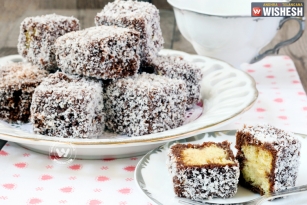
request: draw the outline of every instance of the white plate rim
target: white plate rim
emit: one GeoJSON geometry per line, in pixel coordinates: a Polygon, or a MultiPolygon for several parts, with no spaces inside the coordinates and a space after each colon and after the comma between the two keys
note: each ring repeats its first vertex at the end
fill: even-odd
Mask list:
{"type": "MultiPolygon", "coordinates": [[[[238,111],[234,113],[230,116],[222,120],[200,128],[170,135],[156,137],[152,137],[152,135],[158,135],[162,133],[158,133],[125,139],[76,139],[66,138],[58,138],[32,134],[26,133],[23,135],[16,136],[16,135],[8,133],[4,133],[1,131],[1,127],[3,128],[6,126],[0,123],[0,136],[2,139],[19,143],[29,143],[31,144],[54,142],[67,144],[82,145],[86,146],[89,145],[111,146],[116,145],[125,146],[130,145],[128,146],[140,145],[144,143],[156,143],[167,142],[173,140],[180,139],[201,133],[211,128],[216,127],[227,122],[245,112],[252,107],[256,100],[258,96],[258,92],[255,81],[251,76],[243,71],[237,69],[225,62],[207,57],[197,55],[189,54],[179,51],[164,49],[159,53],[163,55],[169,54],[174,55],[179,55],[185,58],[192,58],[206,61],[210,61],[214,64],[219,64],[225,66],[229,69],[234,69],[231,71],[236,72],[250,80],[251,86],[251,91],[253,92],[253,96],[247,104],[248,104],[245,108],[238,111]],[[26,136],[31,134],[31,137],[26,136]]],[[[17,55],[14,55],[1,58],[0,57],[0,61],[5,58],[9,59],[13,59],[19,56],[17,55]]]]}

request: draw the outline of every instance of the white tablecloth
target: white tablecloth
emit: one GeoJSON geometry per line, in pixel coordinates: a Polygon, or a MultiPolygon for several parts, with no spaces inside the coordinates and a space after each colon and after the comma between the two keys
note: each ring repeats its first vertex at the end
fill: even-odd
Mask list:
{"type": "MultiPolygon", "coordinates": [[[[0,205],[25,205],[32,204],[69,205],[67,204],[77,205],[81,204],[88,205],[148,205],[153,204],[150,200],[139,191],[136,185],[133,173],[136,165],[141,157],[137,157],[122,159],[84,160],[76,160],[72,163],[68,165],[61,165],[50,160],[48,156],[36,153],[32,151],[24,149],[13,143],[9,142],[3,148],[0,152],[0,205]]],[[[245,124],[251,125],[259,123],[269,123],[275,126],[295,132],[307,134],[307,101],[306,94],[303,89],[293,63],[289,57],[285,56],[267,57],[260,62],[252,65],[243,65],[241,68],[255,78],[260,95],[258,100],[252,108],[243,115],[238,120],[223,127],[219,130],[240,128],[245,124]]]]}

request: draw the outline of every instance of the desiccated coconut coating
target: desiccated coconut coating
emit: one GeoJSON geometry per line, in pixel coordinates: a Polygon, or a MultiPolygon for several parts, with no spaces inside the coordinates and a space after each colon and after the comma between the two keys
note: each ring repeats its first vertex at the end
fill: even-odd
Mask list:
{"type": "Polygon", "coordinates": [[[152,4],[145,2],[116,0],[113,2],[109,3],[103,8],[101,12],[96,15],[95,19],[95,23],[97,26],[102,25],[114,25],[127,28],[134,29],[140,32],[140,54],[142,62],[150,62],[156,57],[158,53],[163,47],[164,40],[163,39],[160,24],[159,10],[152,4]]]}
{"type": "Polygon", "coordinates": [[[160,132],[178,127],[182,125],[185,119],[186,99],[186,85],[182,80],[170,79],[166,77],[148,74],[145,73],[128,78],[120,79],[110,83],[106,88],[105,98],[106,122],[107,128],[116,132],[117,133],[127,134],[129,136],[137,136],[160,132]]]}
{"type": "Polygon", "coordinates": [[[202,73],[200,68],[194,64],[185,60],[179,56],[172,56],[168,55],[166,56],[159,56],[150,64],[148,64],[141,68],[143,72],[153,72],[159,75],[164,75],[171,78],[184,80],[186,82],[188,94],[187,101],[187,108],[192,108],[194,104],[198,102],[200,98],[200,84],[202,77],[202,73]]]}
{"type": "Polygon", "coordinates": [[[227,198],[234,196],[237,191],[237,187],[239,176],[239,164],[235,159],[233,153],[230,148],[230,143],[226,141],[221,143],[205,142],[202,144],[175,144],[170,147],[168,155],[168,168],[172,178],[174,191],[177,196],[196,200],[211,199],[216,197],[227,198]],[[203,149],[210,148],[212,145],[225,151],[227,156],[224,163],[220,164],[215,162],[210,162],[202,164],[187,164],[184,159],[184,151],[188,149],[192,149],[196,150],[195,158],[199,157],[199,152],[203,149]]]}
{"type": "Polygon", "coordinates": [[[36,66],[33,66],[29,63],[8,63],[0,68],[0,118],[6,121],[11,122],[19,121],[22,122],[26,122],[29,120],[30,112],[30,107],[34,90],[41,82],[43,78],[49,74],[45,71],[41,70],[36,66]]]}
{"type": "Polygon", "coordinates": [[[49,75],[35,90],[32,101],[31,110],[31,121],[33,125],[35,133],[62,138],[96,138],[102,134],[104,129],[103,97],[102,85],[100,82],[65,74],[61,72],[57,72],[57,73],[49,75]]]}
{"type": "Polygon", "coordinates": [[[71,74],[76,74],[84,76],[94,77],[100,79],[113,79],[125,77],[133,75],[137,72],[140,62],[140,58],[138,54],[139,46],[139,33],[133,30],[111,26],[100,26],[98,27],[93,27],[83,30],[69,33],[57,39],[55,45],[57,62],[59,67],[63,72],[71,74]]]}
{"type": "Polygon", "coordinates": [[[39,66],[39,68],[52,71],[52,70],[56,70],[57,67],[55,57],[53,44],[57,38],[69,32],[79,30],[79,20],[73,17],[69,17],[53,14],[41,16],[25,18],[21,24],[20,28],[20,32],[17,46],[19,54],[26,58],[28,62],[30,62],[35,65],[39,66]]]}
{"type": "Polygon", "coordinates": [[[283,190],[289,187],[294,187],[298,173],[301,143],[292,133],[289,133],[269,125],[258,125],[256,126],[245,126],[236,132],[236,148],[238,149],[237,158],[240,164],[241,175],[240,178],[240,183],[244,186],[252,190],[252,191],[260,193],[261,195],[283,190]],[[265,173],[268,184],[268,191],[265,190],[251,178],[244,177],[244,170],[247,166],[251,166],[249,160],[253,167],[249,168],[256,176],[256,180],[260,178],[256,174],[265,167],[269,169],[268,173],[265,173]],[[246,152],[248,148],[257,149],[257,159],[251,159],[246,152]],[[260,166],[256,164],[262,162],[268,157],[272,158],[269,164],[264,165],[260,164],[260,166]],[[265,155],[260,153],[271,153],[265,155]]]}

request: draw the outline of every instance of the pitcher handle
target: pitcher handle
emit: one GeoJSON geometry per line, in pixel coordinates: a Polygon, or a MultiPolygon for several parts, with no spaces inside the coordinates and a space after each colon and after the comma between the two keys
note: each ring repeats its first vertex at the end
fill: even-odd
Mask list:
{"type": "Polygon", "coordinates": [[[272,49],[267,50],[263,53],[258,55],[250,61],[251,64],[261,60],[262,59],[267,56],[273,54],[278,54],[278,53],[280,49],[281,48],[287,45],[289,45],[297,41],[303,34],[305,27],[304,23],[305,19],[304,17],[299,18],[295,17],[286,17],[280,21],[278,29],[281,29],[285,22],[290,20],[294,20],[298,22],[300,27],[298,33],[293,37],[287,40],[283,41],[279,43],[272,49]]]}

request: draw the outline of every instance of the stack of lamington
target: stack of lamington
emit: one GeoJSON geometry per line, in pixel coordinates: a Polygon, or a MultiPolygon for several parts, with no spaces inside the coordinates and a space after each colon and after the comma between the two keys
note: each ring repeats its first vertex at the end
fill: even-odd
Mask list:
{"type": "Polygon", "coordinates": [[[96,27],[79,30],[79,21],[72,17],[66,17],[53,14],[39,17],[28,18],[23,21],[21,27],[18,47],[19,53],[35,66],[50,72],[57,72],[51,74],[36,88],[32,98],[31,117],[35,133],[64,138],[98,138],[103,132],[105,127],[114,132],[131,136],[137,136],[159,132],[175,128],[182,125],[185,117],[185,111],[199,100],[200,82],[202,76],[201,69],[179,57],[159,57],[158,53],[164,43],[159,23],[160,19],[158,10],[152,4],[144,2],[117,0],[106,5],[101,12],[96,15],[95,19],[96,27]]]}

